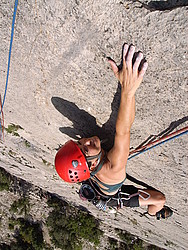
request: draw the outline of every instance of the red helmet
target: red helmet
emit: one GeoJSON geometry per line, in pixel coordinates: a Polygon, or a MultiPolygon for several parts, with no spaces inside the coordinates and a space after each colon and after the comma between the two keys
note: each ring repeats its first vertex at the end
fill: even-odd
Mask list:
{"type": "Polygon", "coordinates": [[[90,173],[86,159],[84,155],[76,143],[71,140],[70,140],[63,146],[60,149],[57,153],[55,159],[55,167],[58,174],[64,181],[73,183],[76,182],[80,182],[89,178],[90,178],[90,173]]]}

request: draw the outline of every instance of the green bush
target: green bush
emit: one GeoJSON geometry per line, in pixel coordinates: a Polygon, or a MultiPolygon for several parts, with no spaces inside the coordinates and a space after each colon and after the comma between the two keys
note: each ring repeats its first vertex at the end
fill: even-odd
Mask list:
{"type": "Polygon", "coordinates": [[[26,197],[21,197],[21,198],[13,202],[10,208],[10,212],[16,213],[20,214],[19,215],[24,213],[26,215],[29,213],[30,209],[29,199],[26,197]]]}
{"type": "Polygon", "coordinates": [[[118,241],[116,239],[110,238],[109,239],[110,250],[118,250],[119,249],[118,245],[118,241]]]}
{"type": "Polygon", "coordinates": [[[29,221],[25,220],[20,220],[19,223],[20,226],[19,231],[19,238],[26,243],[31,246],[36,250],[38,250],[42,249],[43,245],[43,236],[41,228],[39,223],[32,223],[32,225],[29,221]]]}
{"type": "Polygon", "coordinates": [[[6,243],[1,243],[0,246],[0,250],[11,250],[10,246],[5,244],[6,243]]]}
{"type": "Polygon", "coordinates": [[[11,183],[9,178],[6,174],[5,171],[3,171],[0,167],[0,191],[6,190],[7,192],[9,190],[10,184],[11,183]]]}
{"type": "Polygon", "coordinates": [[[141,240],[137,240],[137,241],[133,243],[133,250],[144,250],[145,248],[143,246],[143,241],[141,240]]]}
{"type": "Polygon", "coordinates": [[[42,230],[39,223],[31,222],[22,218],[20,218],[16,220],[15,219],[9,220],[9,228],[13,229],[16,224],[19,227],[16,229],[15,236],[16,234],[15,238],[16,242],[11,242],[11,244],[9,245],[4,245],[6,244],[0,245],[0,250],[2,246],[2,249],[21,250],[40,250],[44,249],[44,245],[43,238],[42,230]]]}
{"type": "Polygon", "coordinates": [[[144,242],[140,239],[139,239],[133,235],[125,231],[118,229],[116,229],[116,231],[119,237],[123,242],[123,245],[125,245],[125,249],[130,250],[144,250],[143,243],[144,242]]]}
{"type": "Polygon", "coordinates": [[[120,239],[126,243],[127,245],[132,244],[132,242],[136,239],[134,238],[136,237],[131,234],[125,231],[118,229],[116,229],[116,231],[120,239]]]}
{"type": "Polygon", "coordinates": [[[9,224],[8,225],[10,230],[14,230],[14,226],[18,224],[16,219],[12,218],[9,218],[9,224]]]}
{"type": "Polygon", "coordinates": [[[96,245],[98,245],[100,241],[99,240],[102,233],[98,228],[99,224],[95,218],[89,214],[84,212],[80,211],[73,207],[67,206],[66,207],[56,202],[50,204],[55,208],[49,215],[47,219],[47,223],[52,241],[56,247],[58,247],[64,250],[82,250],[82,244],[83,240],[88,240],[86,241],[92,242],[96,245]]]}
{"type": "Polygon", "coordinates": [[[24,143],[27,148],[30,148],[31,147],[31,143],[29,141],[25,140],[24,143]]]}
{"type": "Polygon", "coordinates": [[[15,136],[19,136],[19,134],[17,132],[18,129],[23,129],[20,125],[16,125],[11,123],[12,124],[8,125],[8,128],[5,128],[6,132],[11,134],[15,136]]]}

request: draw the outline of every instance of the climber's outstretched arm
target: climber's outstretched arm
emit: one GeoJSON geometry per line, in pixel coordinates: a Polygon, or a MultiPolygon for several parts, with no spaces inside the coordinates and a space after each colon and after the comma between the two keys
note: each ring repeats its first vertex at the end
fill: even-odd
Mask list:
{"type": "Polygon", "coordinates": [[[129,153],[130,143],[130,131],[135,115],[135,93],[142,81],[148,65],[146,62],[142,65],[140,72],[139,67],[143,58],[143,54],[141,52],[137,53],[136,59],[133,65],[132,61],[135,52],[135,48],[133,45],[129,46],[125,43],[123,50],[123,62],[122,69],[119,70],[118,67],[114,61],[110,60],[109,61],[111,65],[113,71],[116,77],[119,81],[121,85],[121,99],[116,124],[116,132],[115,137],[114,144],[113,148],[109,151],[108,156],[109,161],[110,159],[112,169],[116,172],[124,171],[127,161],[129,153]]]}

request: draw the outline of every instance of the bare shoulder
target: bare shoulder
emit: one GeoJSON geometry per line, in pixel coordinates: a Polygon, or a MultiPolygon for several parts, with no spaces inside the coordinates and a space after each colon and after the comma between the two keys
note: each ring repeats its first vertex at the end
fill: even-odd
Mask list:
{"type": "Polygon", "coordinates": [[[127,162],[127,161],[129,154],[130,136],[130,134],[129,133],[124,136],[119,136],[116,134],[114,145],[112,149],[107,153],[107,157],[110,162],[111,170],[112,168],[114,172],[120,172],[125,169],[127,162]]]}
{"type": "Polygon", "coordinates": [[[107,156],[105,163],[103,165],[102,169],[97,173],[97,177],[102,181],[107,183],[111,183],[112,184],[120,182],[124,179],[125,179],[126,174],[125,167],[120,170],[117,170],[119,169],[113,167],[110,160],[108,158],[108,153],[107,156]]]}

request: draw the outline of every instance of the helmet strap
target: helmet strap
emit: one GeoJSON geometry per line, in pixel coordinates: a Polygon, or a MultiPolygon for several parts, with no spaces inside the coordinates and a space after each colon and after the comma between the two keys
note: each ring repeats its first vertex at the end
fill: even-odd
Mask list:
{"type": "Polygon", "coordinates": [[[98,173],[102,168],[103,165],[106,160],[106,153],[100,162],[99,160],[99,162],[95,167],[90,173],[90,175],[91,177],[98,173]]]}
{"type": "Polygon", "coordinates": [[[86,159],[88,161],[90,161],[97,158],[99,160],[100,160],[102,153],[102,149],[99,153],[99,154],[92,156],[87,156],[86,159]]]}
{"type": "Polygon", "coordinates": [[[89,170],[91,170],[91,164],[92,166],[91,162],[88,161],[90,161],[97,158],[97,162],[95,168],[95,170],[98,166],[101,160],[102,153],[102,149],[99,153],[99,154],[92,156],[90,156],[86,157],[86,160],[88,164],[89,170]]]}

